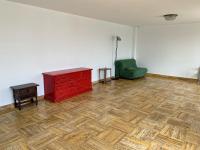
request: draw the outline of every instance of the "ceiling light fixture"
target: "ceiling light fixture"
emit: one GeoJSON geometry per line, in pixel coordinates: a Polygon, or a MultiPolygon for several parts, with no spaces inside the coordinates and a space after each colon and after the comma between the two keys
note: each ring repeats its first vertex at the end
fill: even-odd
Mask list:
{"type": "Polygon", "coordinates": [[[162,16],[166,19],[164,20],[171,21],[175,20],[178,16],[178,14],[167,14],[162,16]]]}

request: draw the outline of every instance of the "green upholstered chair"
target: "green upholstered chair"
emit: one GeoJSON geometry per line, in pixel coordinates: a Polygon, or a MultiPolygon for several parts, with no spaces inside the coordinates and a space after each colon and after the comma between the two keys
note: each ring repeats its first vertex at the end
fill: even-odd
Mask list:
{"type": "Polygon", "coordinates": [[[136,60],[134,59],[126,59],[124,60],[119,60],[115,61],[115,77],[118,78],[134,79],[137,78],[144,77],[147,72],[147,68],[141,68],[137,67],[136,62],[136,60]]]}

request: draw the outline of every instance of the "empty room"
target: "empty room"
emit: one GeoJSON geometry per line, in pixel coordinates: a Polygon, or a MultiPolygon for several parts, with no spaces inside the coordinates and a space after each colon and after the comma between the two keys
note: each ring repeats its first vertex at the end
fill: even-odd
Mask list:
{"type": "Polygon", "coordinates": [[[0,87],[0,150],[200,150],[200,0],[194,0],[64,0],[0,0],[0,87]]]}

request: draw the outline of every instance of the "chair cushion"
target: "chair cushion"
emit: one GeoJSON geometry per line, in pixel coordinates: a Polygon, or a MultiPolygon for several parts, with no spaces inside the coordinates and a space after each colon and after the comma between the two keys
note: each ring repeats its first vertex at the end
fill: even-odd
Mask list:
{"type": "Polygon", "coordinates": [[[145,68],[138,68],[133,71],[134,77],[140,77],[144,76],[147,72],[147,69],[145,68]]]}
{"type": "Polygon", "coordinates": [[[124,69],[128,71],[133,71],[137,69],[137,68],[132,67],[128,67],[124,69]]]}

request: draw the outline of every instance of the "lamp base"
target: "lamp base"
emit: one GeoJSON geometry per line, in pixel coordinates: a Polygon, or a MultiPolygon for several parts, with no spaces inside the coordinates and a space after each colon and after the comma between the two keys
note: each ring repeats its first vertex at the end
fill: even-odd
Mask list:
{"type": "Polygon", "coordinates": [[[112,80],[119,80],[119,77],[113,77],[115,76],[111,77],[112,80]]]}

